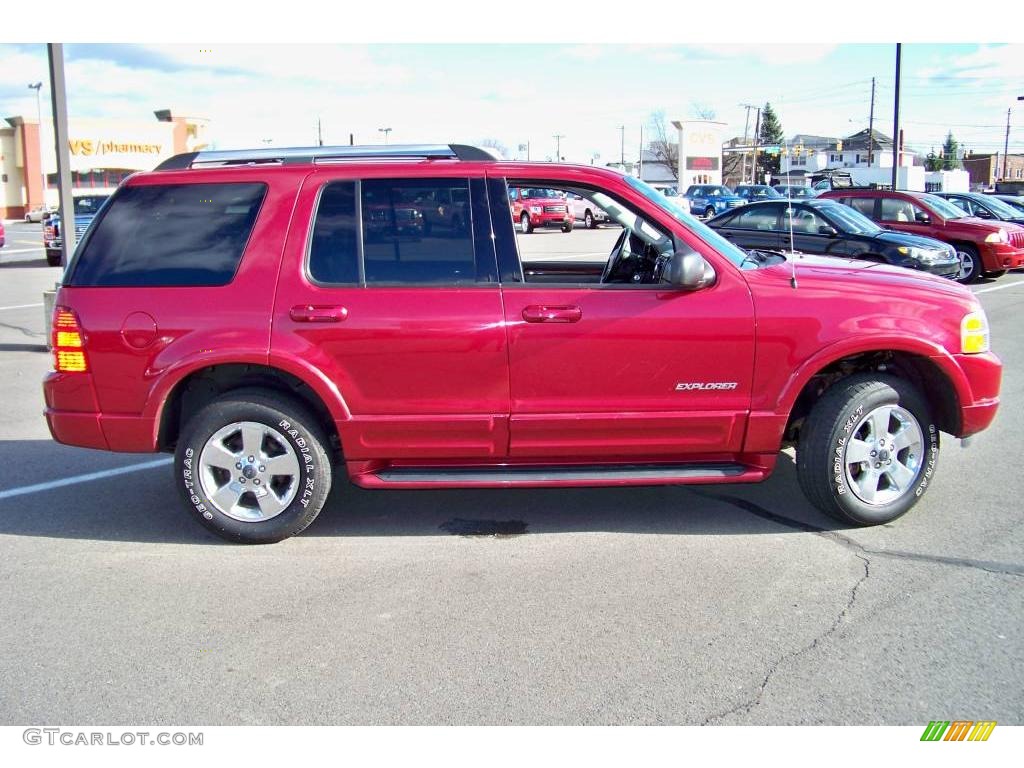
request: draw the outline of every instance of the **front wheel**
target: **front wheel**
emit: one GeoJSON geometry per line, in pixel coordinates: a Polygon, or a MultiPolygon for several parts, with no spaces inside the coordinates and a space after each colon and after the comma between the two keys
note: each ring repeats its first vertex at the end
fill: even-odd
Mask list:
{"type": "Polygon", "coordinates": [[[982,273],[980,257],[976,249],[973,246],[965,245],[957,245],[957,255],[960,261],[960,270],[955,281],[965,284],[972,283],[976,281],[980,278],[982,273]]]}
{"type": "Polygon", "coordinates": [[[563,233],[569,233],[573,231],[574,225],[572,221],[568,221],[562,224],[561,229],[563,233]]]}
{"type": "Polygon", "coordinates": [[[206,405],[187,421],[178,442],[175,457],[176,482],[189,510],[202,525],[224,539],[244,543],[273,543],[294,535],[308,527],[318,515],[330,490],[332,473],[326,437],[312,414],[300,403],[288,397],[257,389],[243,389],[228,393],[206,405]]]}
{"type": "Polygon", "coordinates": [[[1004,276],[1009,270],[1003,269],[1001,270],[988,271],[983,274],[987,278],[995,279],[1004,276]]]}
{"type": "Polygon", "coordinates": [[[533,232],[533,227],[530,221],[530,218],[528,214],[524,212],[522,215],[520,220],[521,224],[521,229],[524,234],[529,234],[533,232]]]}
{"type": "Polygon", "coordinates": [[[704,214],[707,219],[713,218],[715,215],[715,210],[712,206],[708,206],[705,210],[704,214]]]}
{"type": "Polygon", "coordinates": [[[591,210],[586,210],[584,218],[585,227],[588,229],[595,229],[597,225],[591,210]]]}
{"type": "Polygon", "coordinates": [[[938,430],[926,401],[908,381],[884,374],[867,373],[854,375],[833,385],[813,407],[802,428],[797,451],[797,475],[805,495],[818,509],[845,523],[862,526],[882,524],[897,519],[917,503],[933,480],[939,452],[938,430]]]}

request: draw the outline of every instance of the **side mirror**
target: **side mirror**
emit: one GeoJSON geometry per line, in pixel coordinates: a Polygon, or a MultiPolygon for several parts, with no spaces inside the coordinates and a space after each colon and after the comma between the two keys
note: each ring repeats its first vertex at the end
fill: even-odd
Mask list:
{"type": "Polygon", "coordinates": [[[915,212],[915,222],[922,224],[929,224],[931,221],[930,216],[926,213],[922,211],[915,212]]]}
{"type": "Polygon", "coordinates": [[[671,257],[665,268],[663,280],[684,290],[695,291],[712,285],[715,281],[716,276],[713,268],[701,255],[693,251],[677,251],[671,257]]]}
{"type": "Polygon", "coordinates": [[[831,237],[834,237],[838,234],[836,229],[829,225],[820,225],[818,229],[819,234],[824,235],[831,237]]]}

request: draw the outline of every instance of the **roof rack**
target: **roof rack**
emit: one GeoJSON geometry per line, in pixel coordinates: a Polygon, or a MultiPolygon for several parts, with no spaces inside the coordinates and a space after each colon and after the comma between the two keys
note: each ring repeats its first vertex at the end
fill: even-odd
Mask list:
{"type": "Polygon", "coordinates": [[[419,145],[394,145],[328,146],[281,148],[260,148],[244,150],[220,150],[183,153],[169,158],[158,165],[155,170],[179,170],[200,167],[267,164],[304,164],[348,160],[409,159],[448,159],[464,161],[494,161],[499,159],[488,150],[461,144],[419,145]]]}

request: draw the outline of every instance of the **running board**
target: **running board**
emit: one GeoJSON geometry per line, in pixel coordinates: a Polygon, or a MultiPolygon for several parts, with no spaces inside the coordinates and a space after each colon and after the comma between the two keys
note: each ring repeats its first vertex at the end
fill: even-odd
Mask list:
{"type": "Polygon", "coordinates": [[[390,466],[351,478],[356,484],[365,487],[510,487],[625,485],[647,485],[738,482],[754,482],[764,479],[767,473],[763,468],[734,463],[686,463],[682,464],[586,465],[519,466],[515,465],[493,466],[390,466]]]}

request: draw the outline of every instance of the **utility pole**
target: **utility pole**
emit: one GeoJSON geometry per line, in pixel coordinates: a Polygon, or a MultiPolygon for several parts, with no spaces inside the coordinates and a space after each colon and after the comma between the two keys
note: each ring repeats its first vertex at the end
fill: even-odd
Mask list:
{"type": "Polygon", "coordinates": [[[1008,108],[1007,113],[1007,119],[1003,158],[1003,167],[1002,178],[1005,182],[1007,175],[1008,167],[1007,163],[1008,159],[1008,145],[1010,130],[1011,108],[1008,108]]]}
{"type": "Polygon", "coordinates": [[[317,124],[318,142],[318,146],[323,146],[323,140],[321,119],[318,116],[317,124]]]}
{"type": "MultiPolygon", "coordinates": [[[[44,209],[46,208],[46,200],[47,178],[43,160],[44,151],[43,146],[42,128],[41,107],[41,93],[42,81],[28,84],[28,88],[36,90],[38,129],[39,159],[42,184],[41,191],[42,198],[41,202],[44,209]]],[[[26,199],[26,203],[30,204],[30,200],[26,199]]]]}
{"type": "Polygon", "coordinates": [[[897,189],[898,182],[900,131],[899,125],[900,119],[900,102],[901,54],[901,44],[897,42],[896,49],[895,90],[894,104],[893,153],[893,163],[891,180],[893,190],[897,189]]]}
{"type": "Polygon", "coordinates": [[[869,168],[872,167],[873,159],[873,130],[876,82],[874,77],[872,77],[871,86],[871,97],[869,119],[869,131],[868,164],[869,168]]]}
{"type": "Polygon", "coordinates": [[[62,267],[67,265],[73,253],[76,243],[75,219],[72,192],[64,67],[62,44],[47,43],[49,65],[50,83],[59,197],[59,204],[61,215],[62,267]]]}
{"type": "Polygon", "coordinates": [[[756,115],[754,136],[753,157],[751,183],[756,185],[757,181],[757,164],[758,160],[757,155],[759,143],[761,108],[756,106],[756,115]]]}
{"type": "Polygon", "coordinates": [[[642,180],[643,158],[644,145],[643,138],[643,124],[640,124],[640,141],[639,164],[637,179],[638,178],[642,180]]]}
{"type": "Polygon", "coordinates": [[[392,127],[383,127],[378,129],[378,131],[384,134],[384,144],[387,145],[388,143],[389,134],[392,130],[392,127]]]}
{"type": "Polygon", "coordinates": [[[623,171],[625,170],[624,151],[624,139],[625,125],[621,125],[617,128],[620,130],[621,139],[620,140],[620,164],[623,171]]]}
{"type": "Polygon", "coordinates": [[[749,140],[749,117],[751,109],[757,109],[756,105],[743,103],[738,105],[745,108],[746,112],[744,133],[743,140],[743,144],[744,148],[741,157],[741,183],[746,184],[746,160],[748,152],[746,148],[749,140]]]}
{"type": "Polygon", "coordinates": [[[556,134],[552,137],[556,140],[556,155],[555,162],[561,162],[560,143],[561,138],[564,138],[564,135],[560,134],[556,134]]]}

